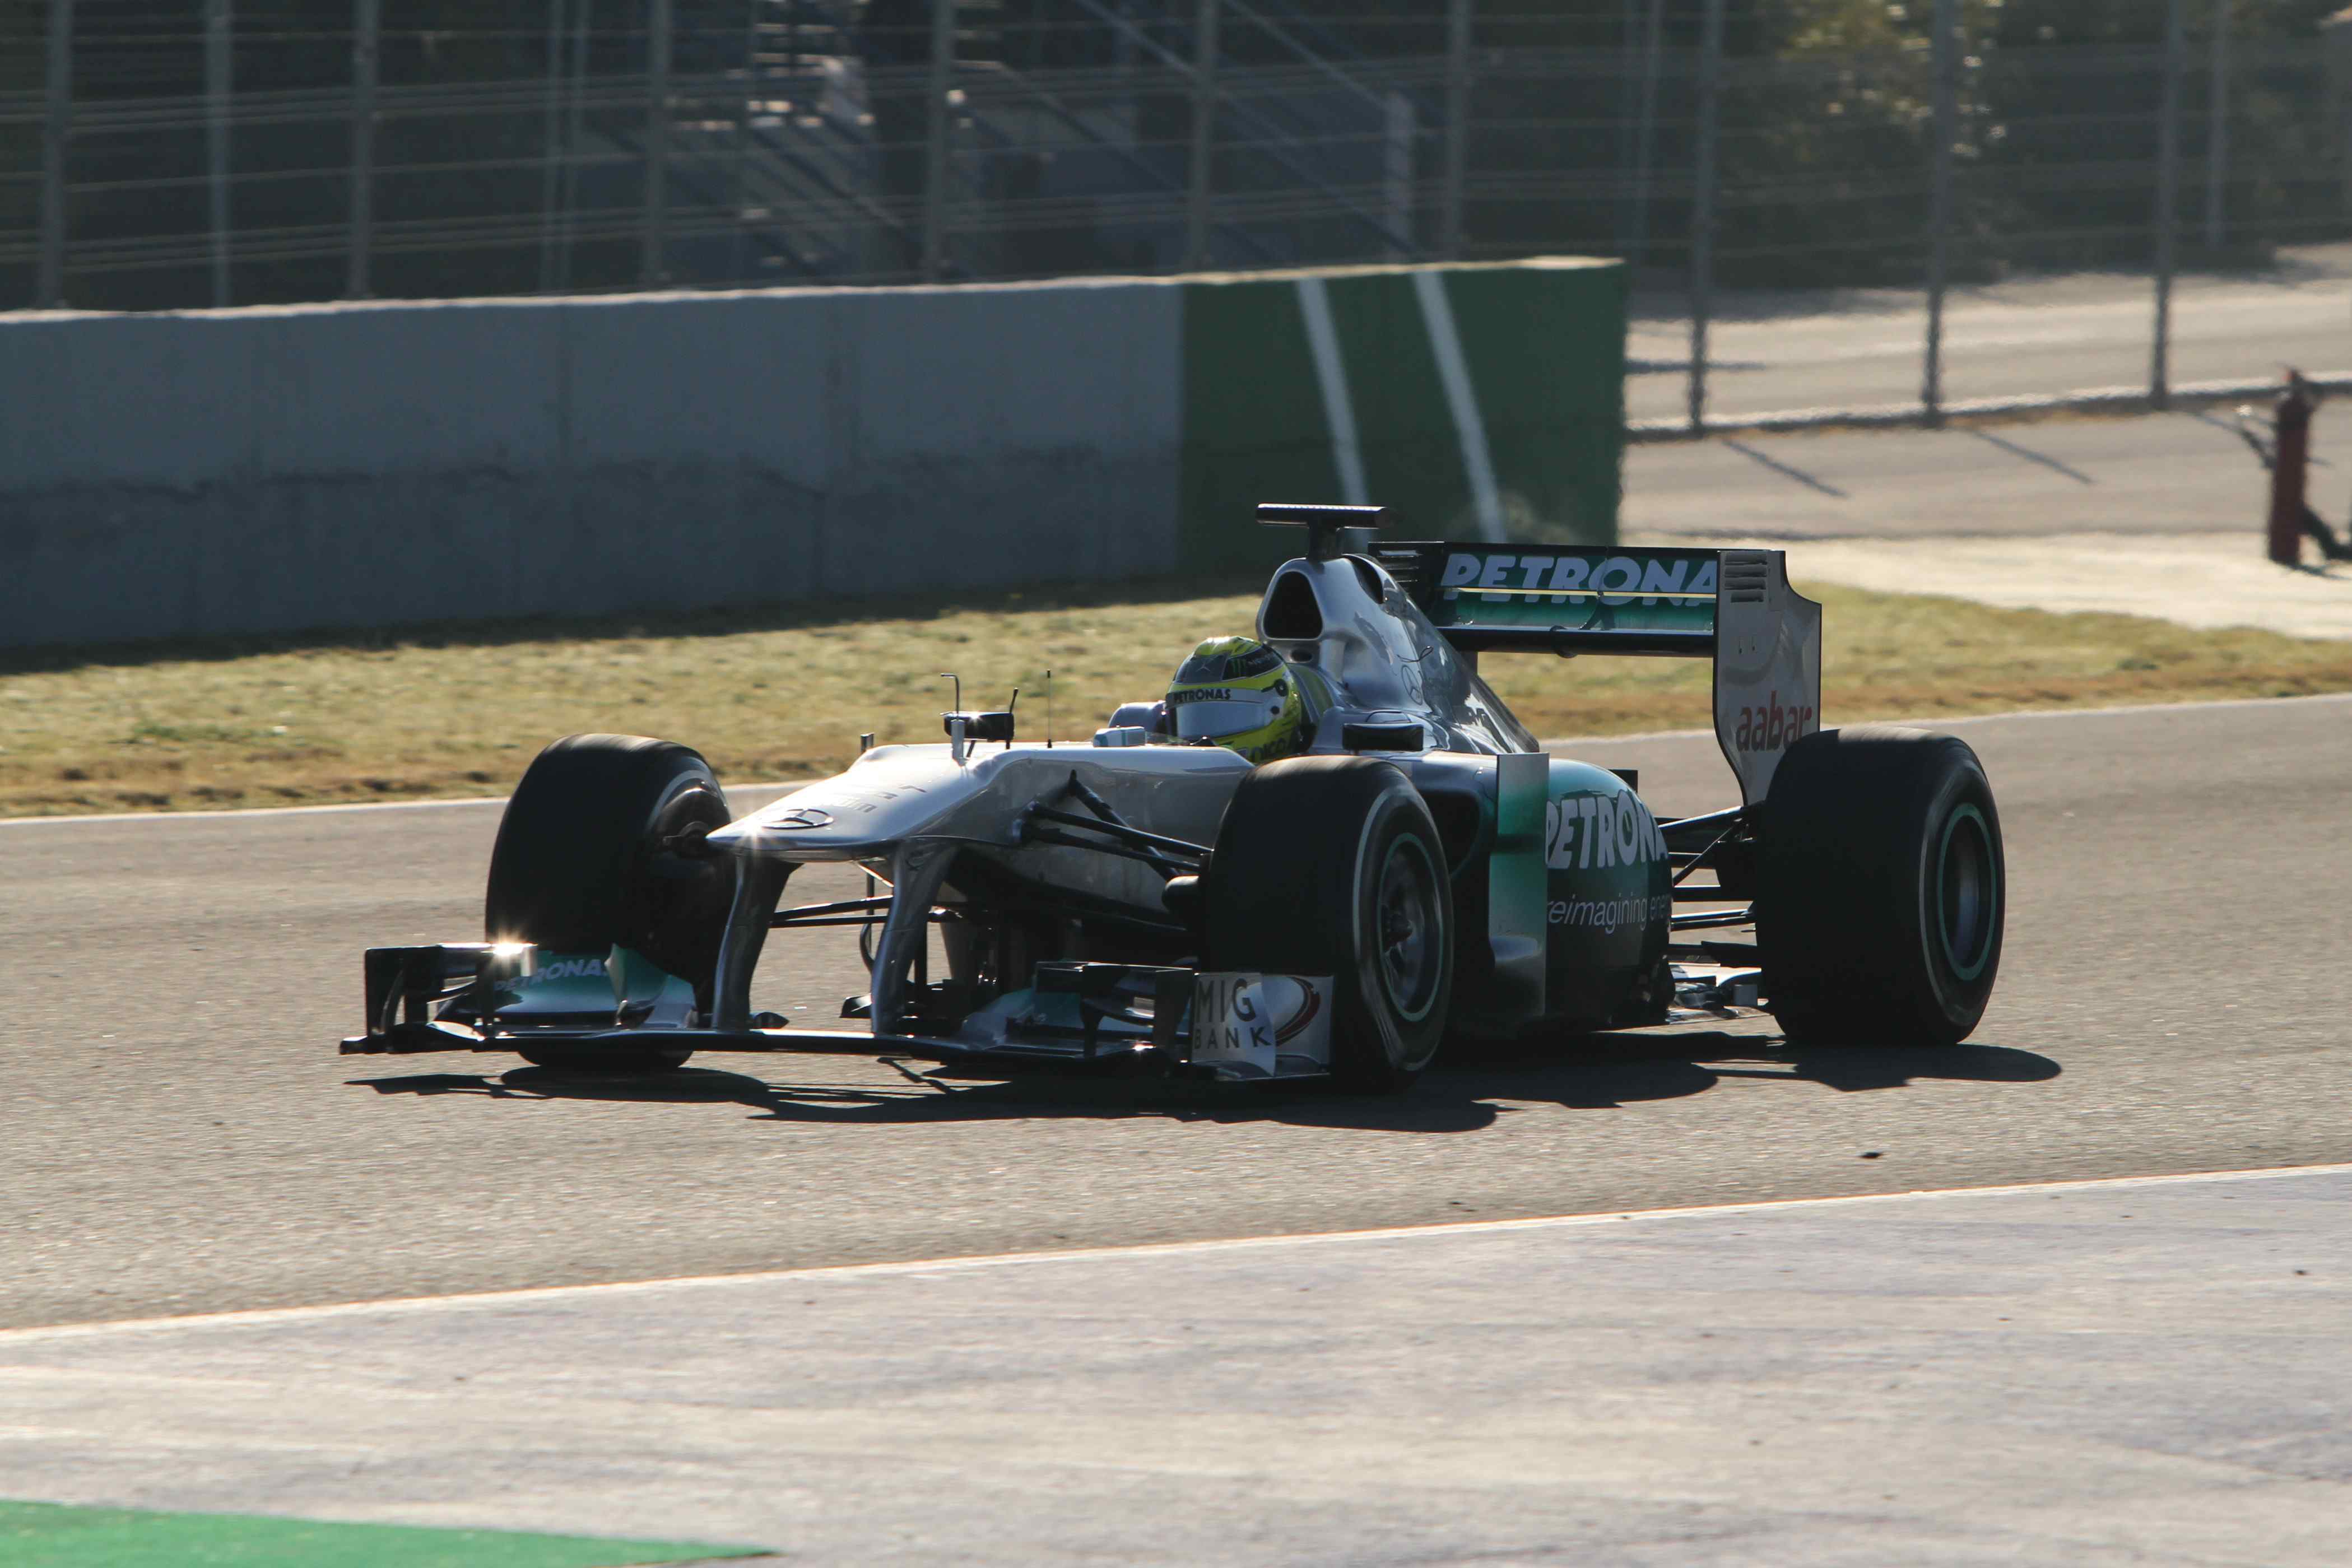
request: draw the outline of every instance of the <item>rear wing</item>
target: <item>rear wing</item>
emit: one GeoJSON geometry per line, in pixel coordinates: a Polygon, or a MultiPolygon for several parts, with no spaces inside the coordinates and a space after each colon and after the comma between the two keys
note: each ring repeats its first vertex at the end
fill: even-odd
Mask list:
{"type": "Polygon", "coordinates": [[[1466,653],[1502,652],[1705,657],[1713,659],[1715,731],[1748,805],[1762,800],[1786,747],[1819,727],[1822,606],[1790,590],[1780,549],[1622,549],[1436,542],[1377,544],[1371,552],[1451,644],[1466,653]]]}

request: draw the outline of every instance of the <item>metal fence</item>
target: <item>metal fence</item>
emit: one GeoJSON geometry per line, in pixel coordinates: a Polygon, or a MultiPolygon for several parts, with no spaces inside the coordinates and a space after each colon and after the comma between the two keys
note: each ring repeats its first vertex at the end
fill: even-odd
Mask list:
{"type": "Polygon", "coordinates": [[[0,0],[0,305],[135,309],[284,301],[821,283],[954,281],[1575,252],[1626,256],[1647,297],[1682,295],[1685,424],[1706,419],[1713,329],[1725,291],[1916,290],[1921,303],[1921,408],[1944,404],[1943,303],[1950,288],[2025,273],[2134,269],[2150,281],[2147,395],[2166,401],[2172,280],[2181,267],[2260,269],[2284,246],[2347,235],[2344,92],[2319,34],[2280,30],[2262,0],[2150,0],[2146,37],[2065,42],[2061,0],[1856,7],[1877,21],[1830,37],[1794,36],[1756,0],[1380,0],[1321,9],[1274,0],[0,0]]]}

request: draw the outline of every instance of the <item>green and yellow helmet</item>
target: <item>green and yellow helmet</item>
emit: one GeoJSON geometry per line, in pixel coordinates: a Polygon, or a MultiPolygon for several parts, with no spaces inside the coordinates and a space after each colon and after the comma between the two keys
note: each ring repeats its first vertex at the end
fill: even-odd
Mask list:
{"type": "Polygon", "coordinates": [[[1179,739],[1225,746],[1255,763],[1269,762],[1303,752],[1310,738],[1309,716],[1297,681],[1276,651],[1250,637],[1234,636],[1202,641],[1179,668],[1166,695],[1171,720],[1179,739]]]}

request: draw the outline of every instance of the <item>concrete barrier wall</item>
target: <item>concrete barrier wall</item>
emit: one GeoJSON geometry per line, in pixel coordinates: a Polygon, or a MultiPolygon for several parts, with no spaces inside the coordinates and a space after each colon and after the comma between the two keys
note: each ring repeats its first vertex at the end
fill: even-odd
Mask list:
{"type": "MultiPolygon", "coordinates": [[[[1297,280],[1183,280],[310,308],[126,317],[59,314],[0,318],[0,643],[17,645],[667,609],[1050,579],[1113,578],[1234,563],[1252,552],[1248,499],[1340,497],[1329,409],[1289,347],[1223,327],[1187,333],[1192,301],[1256,299],[1242,316],[1299,319],[1297,280]],[[1211,412],[1240,382],[1255,382],[1288,408],[1276,439],[1211,412]]],[[[1358,385],[1436,383],[1427,361],[1382,367],[1401,339],[1346,326],[1358,385]]],[[[1475,378],[1500,387],[1541,358],[1539,346],[1478,350],[1475,378]]],[[[1583,538],[1614,533],[1614,437],[1602,456],[1609,507],[1549,519],[1583,538]]],[[[1622,362],[1622,309],[1614,267],[1604,268],[1614,314],[1583,332],[1622,362]]],[[[1423,439],[1404,470],[1460,465],[1423,439]]],[[[1549,495],[1513,465],[1514,494],[1549,495]]]]}
{"type": "Polygon", "coordinates": [[[0,375],[9,415],[0,439],[0,635],[15,644],[698,606],[1034,577],[1123,577],[1173,568],[1180,295],[1166,287],[797,293],[37,319],[0,325],[0,375]]]}

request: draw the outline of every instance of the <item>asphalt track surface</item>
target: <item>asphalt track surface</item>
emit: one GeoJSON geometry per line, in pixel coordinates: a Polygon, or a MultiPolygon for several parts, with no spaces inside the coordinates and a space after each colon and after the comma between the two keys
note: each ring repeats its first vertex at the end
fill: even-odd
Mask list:
{"type": "MultiPolygon", "coordinates": [[[[1718,543],[1731,538],[1788,544],[1794,577],[1801,585],[1809,558],[1801,544],[1824,538],[1986,538],[2113,532],[2118,555],[2154,536],[2242,529],[2250,559],[2258,559],[2271,483],[2222,411],[2048,421],[1983,428],[1788,434],[1635,445],[1627,451],[1622,528],[1629,540],[1718,543]]],[[[2310,502],[2333,527],[2342,528],[2352,482],[2351,423],[2340,407],[2323,405],[2314,423],[2310,502]]]]}
{"type": "MultiPolygon", "coordinates": [[[[1441,1069],[1402,1099],[922,1082],[868,1058],[730,1057],[661,1083],[571,1080],[496,1057],[339,1058],[333,1042],[356,1027],[362,946],[471,935],[497,809],[484,806],[25,823],[0,827],[0,1041],[10,1095],[0,1166],[9,1238],[0,1325],[24,1325],[685,1275],[2054,1179],[2328,1163],[2352,1159],[2351,1077],[2341,1018],[2352,698],[1970,721],[1956,727],[1984,754],[2003,809],[2013,887],[2003,982],[1976,1041],[1957,1051],[1785,1051],[1763,1026],[1708,1027],[1441,1069]]],[[[1725,774],[1709,738],[1689,736],[1577,746],[1578,755],[1643,769],[1645,793],[1668,811],[1720,804],[1725,774]]],[[[770,980],[759,1000],[810,1020],[860,987],[845,941],[770,980]]]]}
{"type": "MultiPolygon", "coordinates": [[[[171,1509],[670,1537],[769,1548],[796,1563],[1568,1563],[1721,1568],[1752,1564],[2340,1568],[2352,1490],[2343,1328],[2352,1301],[2351,1166],[2288,1173],[2160,1178],[774,1273],[0,1333],[0,1493],[171,1509]]],[[[512,1563],[492,1536],[463,1560],[512,1563]]],[[[113,1568],[88,1552],[55,1568],[113,1568]]]]}

